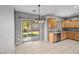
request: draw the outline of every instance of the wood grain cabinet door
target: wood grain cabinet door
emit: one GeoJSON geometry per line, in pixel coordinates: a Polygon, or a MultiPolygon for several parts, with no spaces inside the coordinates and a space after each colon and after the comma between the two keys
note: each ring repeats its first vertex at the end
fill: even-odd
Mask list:
{"type": "Polygon", "coordinates": [[[62,27],[63,28],[70,28],[71,24],[71,20],[63,20],[61,21],[62,27]]]}
{"type": "Polygon", "coordinates": [[[78,19],[75,23],[75,27],[78,28],[79,28],[79,21],[78,19]]]}
{"type": "Polygon", "coordinates": [[[51,29],[56,27],[57,22],[56,19],[52,18],[49,18],[48,21],[48,28],[52,28],[51,29]]]}
{"type": "Polygon", "coordinates": [[[75,24],[74,20],[72,20],[71,23],[71,28],[74,28],[75,24]]]}
{"type": "Polygon", "coordinates": [[[61,22],[61,27],[64,28],[65,28],[65,21],[63,19],[61,22]]]}
{"type": "Polygon", "coordinates": [[[70,39],[74,39],[74,32],[69,32],[69,37],[70,39]]]}
{"type": "Polygon", "coordinates": [[[62,31],[61,36],[61,40],[64,40],[64,33],[62,31]]]}
{"type": "Polygon", "coordinates": [[[73,34],[75,33],[71,32],[66,32],[66,38],[71,39],[73,39],[73,34]]]}
{"type": "Polygon", "coordinates": [[[70,20],[66,20],[65,23],[65,28],[70,28],[71,27],[71,23],[70,20]]]}
{"type": "Polygon", "coordinates": [[[63,20],[61,21],[62,27],[63,28],[79,28],[79,20],[63,20]]]}
{"type": "Polygon", "coordinates": [[[79,23],[75,20],[73,20],[72,23],[72,28],[77,28],[78,27],[77,23],[79,23]]]}
{"type": "Polygon", "coordinates": [[[48,37],[48,41],[50,42],[54,42],[54,33],[49,32],[48,37]]]}
{"type": "Polygon", "coordinates": [[[79,20],[72,20],[71,23],[71,28],[79,28],[79,20]]]}
{"type": "Polygon", "coordinates": [[[74,38],[74,40],[79,40],[79,32],[76,32],[74,38]]]}
{"type": "Polygon", "coordinates": [[[65,40],[66,38],[66,32],[62,32],[61,35],[61,40],[65,40]]]}
{"type": "Polygon", "coordinates": [[[77,40],[79,40],[79,32],[77,35],[77,40]]]}
{"type": "Polygon", "coordinates": [[[70,39],[70,32],[66,32],[66,38],[69,39],[70,39]]]}

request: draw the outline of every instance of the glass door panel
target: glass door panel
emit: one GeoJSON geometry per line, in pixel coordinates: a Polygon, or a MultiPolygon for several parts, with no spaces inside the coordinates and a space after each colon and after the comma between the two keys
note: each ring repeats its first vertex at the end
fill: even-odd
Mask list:
{"type": "Polygon", "coordinates": [[[22,23],[22,36],[23,42],[30,41],[34,41],[39,40],[40,36],[40,24],[35,22],[35,20],[23,20],[22,23]]]}
{"type": "Polygon", "coordinates": [[[32,39],[31,36],[31,21],[27,20],[23,20],[22,23],[22,32],[23,42],[24,42],[28,41],[32,39]]]}
{"type": "Polygon", "coordinates": [[[35,22],[35,20],[33,20],[32,23],[32,32],[31,30],[32,34],[32,40],[39,40],[40,36],[40,24],[35,22]]]}

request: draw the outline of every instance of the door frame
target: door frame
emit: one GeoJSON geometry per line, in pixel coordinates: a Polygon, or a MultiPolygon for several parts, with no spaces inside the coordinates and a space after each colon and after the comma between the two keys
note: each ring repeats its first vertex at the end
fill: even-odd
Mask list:
{"type": "MultiPolygon", "coordinates": [[[[21,43],[25,43],[23,41],[23,36],[22,35],[23,31],[22,27],[23,29],[22,23],[25,19],[26,19],[26,20],[31,22],[31,29],[32,27],[32,20],[34,19],[22,18],[21,21],[21,43]]],[[[39,40],[40,40],[40,33],[41,35],[40,31],[39,29],[39,40]]],[[[40,30],[40,25],[39,23],[39,28],[40,30]]],[[[27,40],[26,42],[28,42],[27,40]]],[[[32,32],[32,31],[31,30],[31,32],[32,32]]],[[[32,38],[32,35],[31,36],[32,38]]]]}

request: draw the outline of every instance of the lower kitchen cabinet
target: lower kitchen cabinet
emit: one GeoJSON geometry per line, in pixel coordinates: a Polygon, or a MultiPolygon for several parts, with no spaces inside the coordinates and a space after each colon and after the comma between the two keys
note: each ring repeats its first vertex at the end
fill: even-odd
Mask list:
{"type": "Polygon", "coordinates": [[[79,32],[75,32],[74,35],[74,40],[79,40],[79,32]]]}
{"type": "Polygon", "coordinates": [[[66,38],[66,32],[62,32],[61,35],[61,40],[65,40],[66,38]]]}
{"type": "Polygon", "coordinates": [[[66,37],[67,39],[72,38],[70,36],[70,32],[66,32],[66,37]]]}
{"type": "Polygon", "coordinates": [[[57,38],[55,33],[49,32],[48,35],[48,41],[53,43],[56,42],[57,38]]]}
{"type": "Polygon", "coordinates": [[[74,39],[75,34],[72,32],[70,32],[69,35],[69,39],[74,39]]]}
{"type": "Polygon", "coordinates": [[[67,31],[66,36],[68,39],[73,39],[74,37],[74,32],[68,32],[67,31]]]}
{"type": "MultiPolygon", "coordinates": [[[[64,31],[66,32],[62,32],[60,36],[61,36],[61,40],[71,39],[74,40],[79,40],[79,32],[74,32],[64,31]]],[[[60,41],[57,35],[57,33],[49,32],[48,35],[48,41],[52,43],[57,42],[59,40],[60,41]]]]}
{"type": "Polygon", "coordinates": [[[61,40],[68,39],[79,40],[79,32],[71,32],[67,31],[69,32],[62,32],[61,36],[61,40]]]}

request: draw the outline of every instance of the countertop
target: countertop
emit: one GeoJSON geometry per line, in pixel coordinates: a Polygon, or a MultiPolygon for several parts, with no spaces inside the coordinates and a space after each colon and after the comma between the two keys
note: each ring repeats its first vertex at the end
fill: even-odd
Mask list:
{"type": "Polygon", "coordinates": [[[55,33],[60,33],[62,32],[58,32],[50,31],[48,32],[55,33]]]}
{"type": "Polygon", "coordinates": [[[79,31],[63,31],[59,32],[49,31],[49,32],[57,34],[56,33],[68,32],[79,32],[79,31]]]}
{"type": "Polygon", "coordinates": [[[64,32],[79,32],[79,31],[61,31],[64,32]]]}

